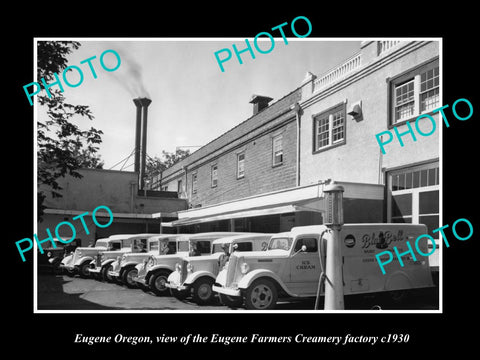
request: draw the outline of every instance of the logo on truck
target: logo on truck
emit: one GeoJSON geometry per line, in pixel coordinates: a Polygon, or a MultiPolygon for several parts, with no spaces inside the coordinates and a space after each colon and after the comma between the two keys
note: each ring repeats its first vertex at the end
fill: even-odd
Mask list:
{"type": "Polygon", "coordinates": [[[364,234],[362,237],[362,248],[367,249],[372,246],[374,246],[378,249],[385,249],[393,242],[403,241],[404,237],[403,230],[399,229],[396,235],[390,231],[384,231],[386,232],[380,231],[377,235],[374,231],[371,235],[369,234],[364,234]]]}

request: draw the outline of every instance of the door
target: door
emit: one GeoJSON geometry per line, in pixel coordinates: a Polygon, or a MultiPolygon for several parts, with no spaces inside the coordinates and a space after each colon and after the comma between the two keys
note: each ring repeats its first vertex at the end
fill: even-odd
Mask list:
{"type": "Polygon", "coordinates": [[[318,236],[303,236],[296,239],[290,261],[290,282],[289,287],[293,293],[301,296],[304,295],[312,295],[316,294],[319,278],[321,272],[318,245],[318,236]],[[302,251],[302,246],[305,246],[305,251],[302,251]]]}

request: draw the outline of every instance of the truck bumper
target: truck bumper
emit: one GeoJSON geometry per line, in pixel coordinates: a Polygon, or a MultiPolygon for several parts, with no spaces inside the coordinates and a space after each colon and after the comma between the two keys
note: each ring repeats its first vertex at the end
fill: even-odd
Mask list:
{"type": "Polygon", "coordinates": [[[99,274],[101,270],[102,269],[97,267],[95,268],[88,268],[88,271],[93,274],[99,274]]]}
{"type": "Polygon", "coordinates": [[[190,286],[178,284],[172,283],[167,283],[164,285],[168,288],[180,291],[185,291],[189,289],[190,287],[190,286]]]}
{"type": "Polygon", "coordinates": [[[237,289],[227,288],[219,286],[213,285],[212,288],[213,291],[226,295],[231,296],[241,296],[241,292],[240,289],[237,289]]]}
{"type": "Polygon", "coordinates": [[[118,278],[120,275],[119,271],[108,271],[108,275],[114,278],[118,278]]]}

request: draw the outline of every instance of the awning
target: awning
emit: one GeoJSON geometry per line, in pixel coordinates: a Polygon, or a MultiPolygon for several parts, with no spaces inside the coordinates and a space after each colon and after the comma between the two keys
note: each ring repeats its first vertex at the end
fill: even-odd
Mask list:
{"type": "Polygon", "coordinates": [[[252,209],[220,214],[201,217],[191,217],[171,222],[173,226],[183,226],[202,223],[214,221],[226,220],[271,215],[292,213],[302,211],[306,211],[323,212],[323,209],[315,208],[316,205],[312,203],[307,206],[297,205],[289,205],[252,209]]]}
{"type": "MultiPolygon", "coordinates": [[[[182,226],[214,221],[270,215],[290,213],[304,211],[325,212],[323,184],[313,184],[254,196],[200,208],[196,208],[178,212],[178,219],[172,222],[172,226],[182,226]]],[[[383,195],[384,189],[383,185],[338,182],[336,183],[345,187],[344,198],[361,199],[374,199],[379,200],[383,199],[383,195]]]]}

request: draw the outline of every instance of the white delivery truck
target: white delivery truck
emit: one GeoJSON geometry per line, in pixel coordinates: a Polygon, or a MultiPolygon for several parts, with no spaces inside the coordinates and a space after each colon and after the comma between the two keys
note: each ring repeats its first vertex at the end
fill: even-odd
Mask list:
{"type": "MultiPolygon", "coordinates": [[[[228,264],[218,275],[212,289],[222,295],[225,300],[230,302],[231,307],[244,305],[247,309],[265,310],[274,308],[278,298],[312,297],[324,295],[320,280],[326,264],[326,243],[330,243],[333,232],[325,225],[293,227],[290,232],[282,233],[272,236],[267,251],[247,252],[236,252],[231,255],[228,264]]],[[[387,250],[393,251],[394,246],[401,253],[408,251],[406,241],[413,245],[418,236],[428,233],[425,225],[377,223],[373,224],[346,224],[341,228],[338,239],[341,249],[344,296],[359,294],[400,291],[434,286],[430,269],[428,257],[417,256],[416,260],[407,255],[402,256],[403,267],[396,258],[385,267],[387,273],[383,274],[377,261],[375,255],[387,250]]],[[[426,237],[417,242],[419,249],[424,253],[428,253],[426,237]]]]}

